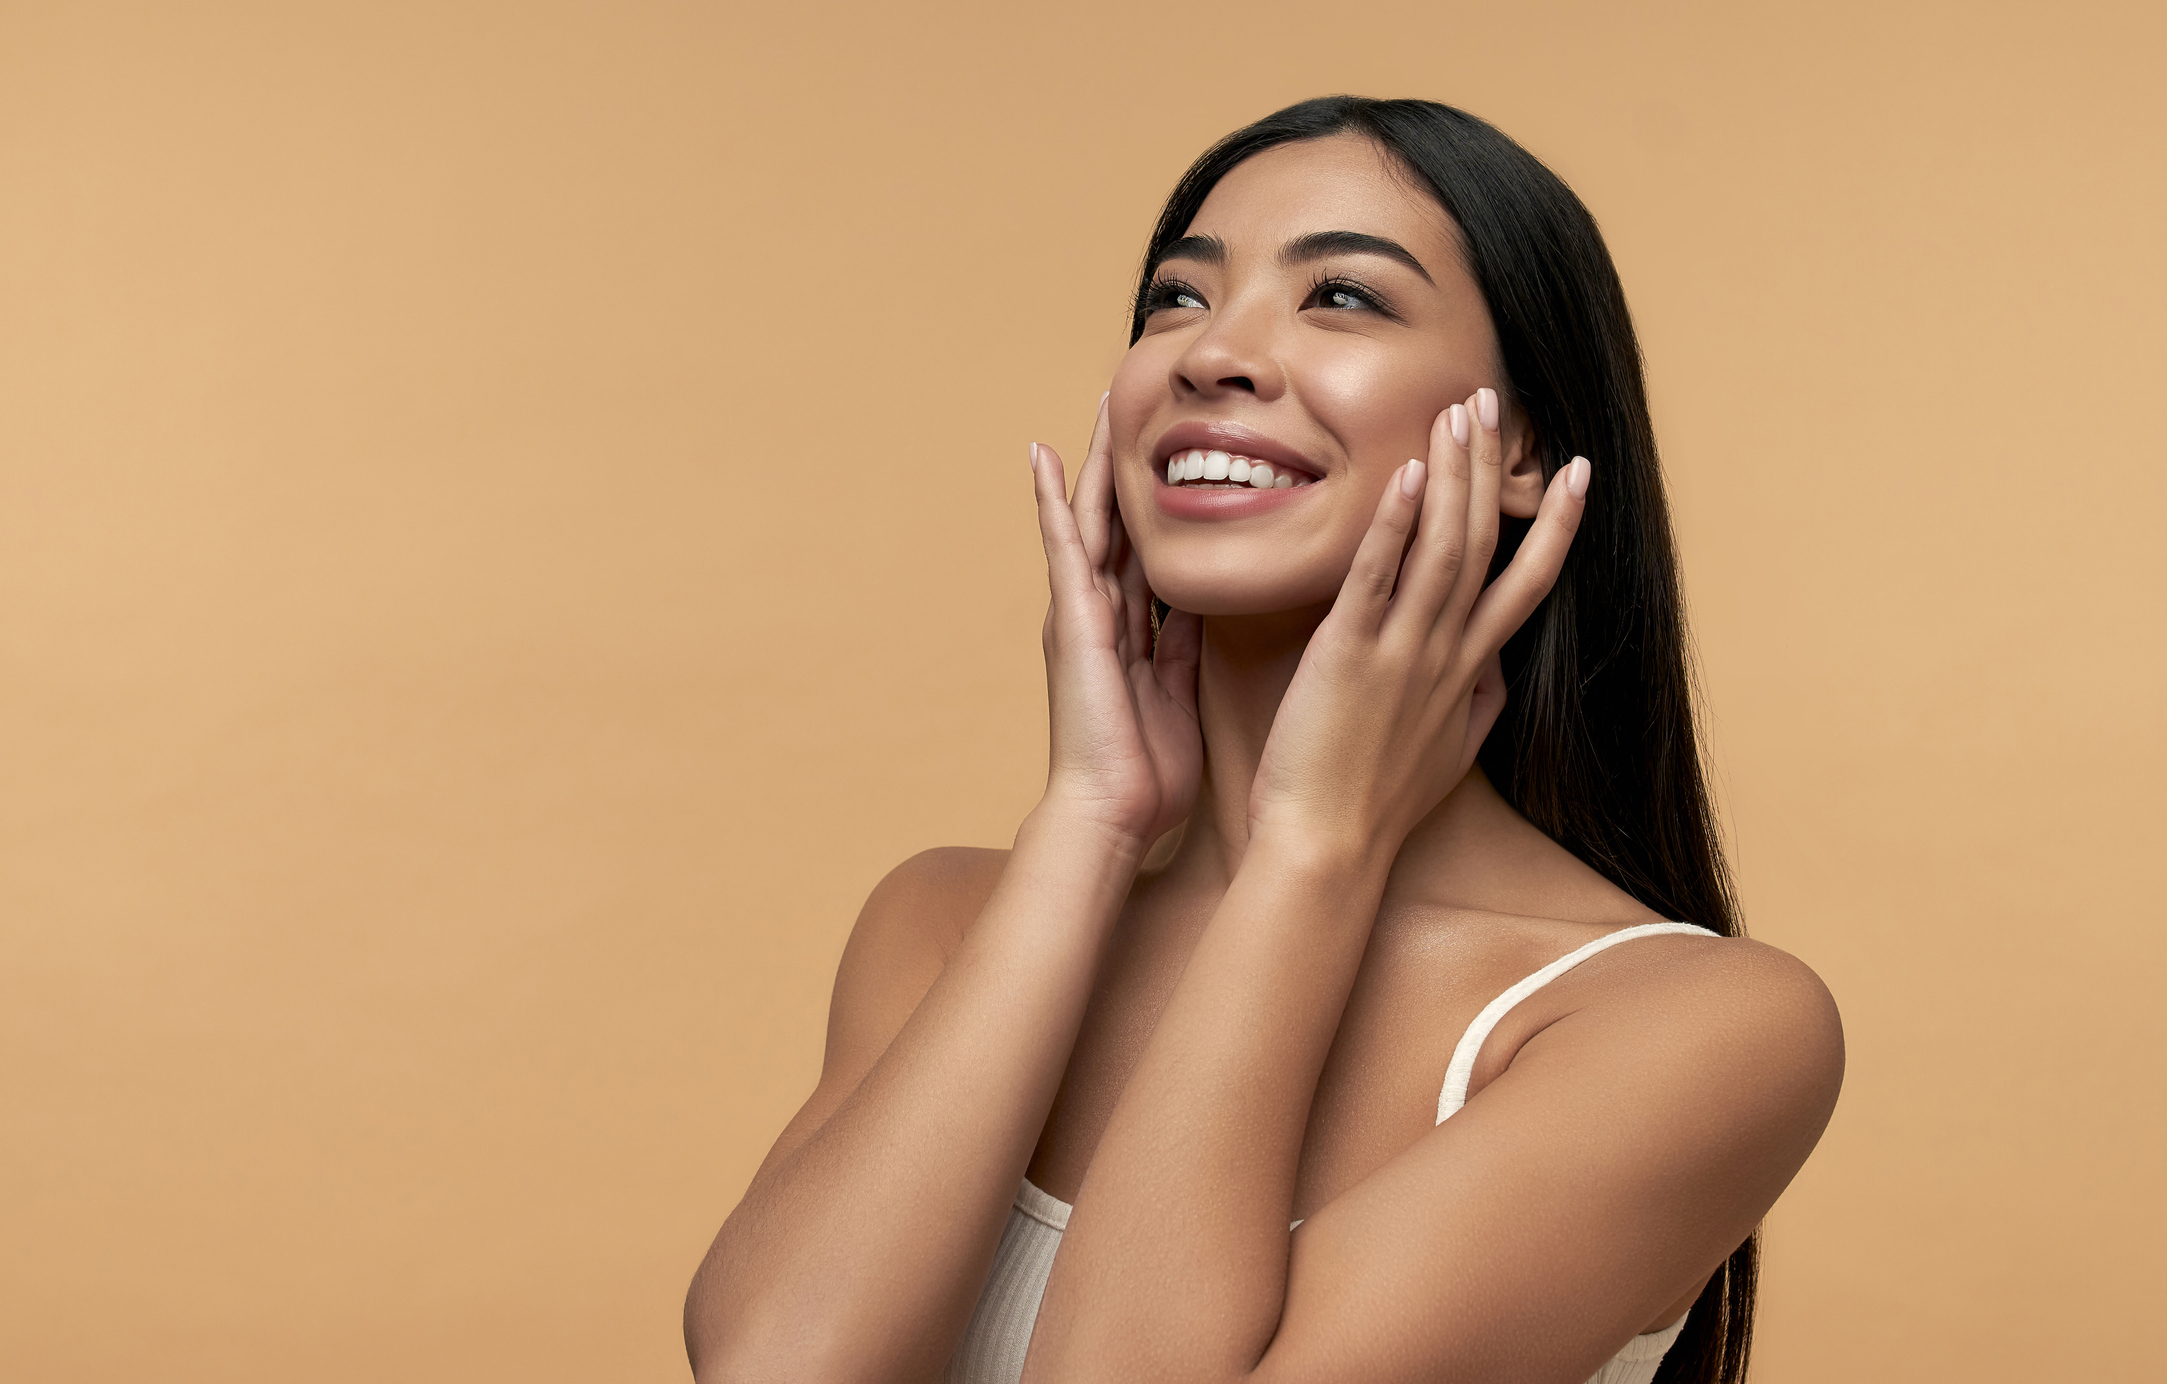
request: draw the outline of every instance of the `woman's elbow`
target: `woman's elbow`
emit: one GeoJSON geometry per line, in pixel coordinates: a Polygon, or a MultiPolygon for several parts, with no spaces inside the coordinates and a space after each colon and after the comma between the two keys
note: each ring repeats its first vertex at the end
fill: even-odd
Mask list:
{"type": "Polygon", "coordinates": [[[831,1384],[876,1384],[894,1377],[845,1326],[812,1304],[741,1300],[703,1281],[705,1269],[694,1280],[685,1305],[684,1334],[688,1360],[696,1384],[781,1384],[815,1380],[831,1384]]]}

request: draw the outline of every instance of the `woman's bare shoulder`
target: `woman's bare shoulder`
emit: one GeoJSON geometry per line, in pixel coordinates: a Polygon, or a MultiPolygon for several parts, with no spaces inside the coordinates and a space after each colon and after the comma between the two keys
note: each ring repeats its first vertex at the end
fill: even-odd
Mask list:
{"type": "Polygon", "coordinates": [[[827,1120],[877,1063],[934,984],[963,935],[991,895],[1007,859],[1007,851],[950,846],[920,852],[890,870],[871,891],[856,920],[837,969],[828,1015],[825,1052],[819,1084],[770,1151],[769,1164],[787,1157],[827,1120]]]}
{"type": "Polygon", "coordinates": [[[873,888],[859,914],[839,964],[830,1008],[828,1066],[852,1069],[876,1060],[936,979],[993,892],[1009,856],[1006,850],[965,847],[942,847],[922,851],[897,865],[873,888]]]}
{"type": "MultiPolygon", "coordinates": [[[[1674,938],[1648,937],[1635,944],[1642,963],[1626,976],[1618,997],[1641,1008],[1651,998],[1684,1005],[1688,1011],[1739,1038],[1753,1032],[1779,1044],[1815,1036],[1840,1048],[1841,1024],[1834,998],[1821,978],[1802,960],[1770,944],[1746,937],[1710,937],[1684,933],[1674,938]]],[[[1634,957],[1636,949],[1619,948],[1620,961],[1634,957]]]]}
{"type": "Polygon", "coordinates": [[[870,893],[853,931],[852,946],[858,946],[862,937],[871,945],[937,949],[943,957],[953,949],[985,906],[1010,856],[1009,850],[949,845],[921,851],[892,868],[870,893]]]}
{"type": "MultiPolygon", "coordinates": [[[[1782,950],[1750,939],[1680,933],[1636,936],[1571,969],[1508,1011],[1480,1051],[1468,1089],[1477,1094],[1510,1070],[1529,1071],[1528,1059],[1541,1051],[1550,1070],[1606,1070],[1609,1059],[1632,1053],[1652,1065],[1633,1074],[1632,1082],[1665,1082],[1683,1099],[1738,1098],[1783,1127],[1817,1133],[1832,1111],[1845,1067],[1841,1017],[1829,989],[1809,966],[1782,950]]],[[[1554,960],[1584,943],[1633,925],[1593,926],[1569,919],[1496,919],[1492,951],[1521,959],[1490,971],[1491,981],[1539,956],[1554,960]]]]}
{"type": "Polygon", "coordinates": [[[1831,1113],[1844,1073],[1845,1047],[1840,1013],[1828,987],[1808,964],[1773,946],[1748,938],[1652,936],[1610,950],[1590,972],[1585,990],[1568,1002],[1586,1014],[1585,1041],[1640,1045],[1670,1068],[1680,1097],[1727,1095],[1792,1131],[1816,1135],[1831,1113]]]}
{"type": "Polygon", "coordinates": [[[1841,1017],[1833,995],[1816,972],[1799,958],[1764,942],[1744,937],[1713,939],[1689,963],[1675,966],[1677,992],[1719,1028],[1766,1054],[1825,1079],[1831,1102],[1842,1074],[1844,1053],[1841,1017]]]}
{"type": "Polygon", "coordinates": [[[913,1008],[989,900],[1008,858],[1009,851],[961,846],[932,848],[915,854],[891,869],[872,890],[858,916],[838,970],[835,1004],[864,1000],[875,994],[901,990],[897,997],[913,1008]]]}

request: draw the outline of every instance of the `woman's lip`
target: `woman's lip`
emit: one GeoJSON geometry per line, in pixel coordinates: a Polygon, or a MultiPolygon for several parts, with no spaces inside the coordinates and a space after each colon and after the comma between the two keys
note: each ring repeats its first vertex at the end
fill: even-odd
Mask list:
{"type": "Polygon", "coordinates": [[[1243,486],[1183,486],[1167,484],[1161,476],[1153,481],[1154,497],[1161,513],[1173,519],[1210,521],[1229,520],[1262,515],[1296,502],[1319,483],[1313,483],[1282,489],[1259,489],[1243,486]]]}

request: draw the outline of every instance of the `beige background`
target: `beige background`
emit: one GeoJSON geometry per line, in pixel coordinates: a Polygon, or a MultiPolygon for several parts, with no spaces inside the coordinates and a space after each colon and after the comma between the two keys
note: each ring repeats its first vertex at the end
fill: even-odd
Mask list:
{"type": "Polygon", "coordinates": [[[1752,930],[1816,965],[1844,1005],[1851,1075],[1826,1142],[1771,1219],[1760,1379],[1768,1382],[2158,1378],[2163,917],[2152,869],[2162,822],[2161,406],[2167,37],[2159,5],[1102,4],[1082,7],[429,3],[105,5],[52,0],[0,9],[0,1375],[34,1381],[681,1379],[677,1304],[696,1257],[815,1072],[829,973],[859,899],[888,866],[928,844],[1006,842],[1041,770],[1040,578],[1022,448],[1035,435],[1075,449],[1123,340],[1126,285],[1157,200],[1210,138],[1295,98],[1341,89],[1452,100],[1498,122],[1569,179],[1602,219],[1639,315],[1682,532],[1721,787],[1752,930]]]}

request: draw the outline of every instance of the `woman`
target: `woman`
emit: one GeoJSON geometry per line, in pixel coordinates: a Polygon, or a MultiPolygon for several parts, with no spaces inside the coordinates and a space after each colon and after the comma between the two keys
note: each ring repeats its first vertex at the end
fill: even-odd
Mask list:
{"type": "Polygon", "coordinates": [[[1738,1380],[1746,1361],[1757,1225],[1826,1125],[1842,1074],[1841,1031],[1828,993],[1799,962],[1739,937],[1697,759],[1671,545],[1634,338],[1615,273],[1587,211],[1543,166],[1483,122],[1433,103],[1332,98],[1297,105],[1227,138],[1183,178],[1152,235],[1127,355],[1102,406],[1071,506],[1059,457],[1034,445],[1030,461],[1053,593],[1045,630],[1053,741],[1046,793],[1008,851],[936,850],[900,865],[870,896],[839,968],[823,1076],[724,1226],[692,1286],[685,1322],[696,1375],[705,1380],[1738,1380]]]}

